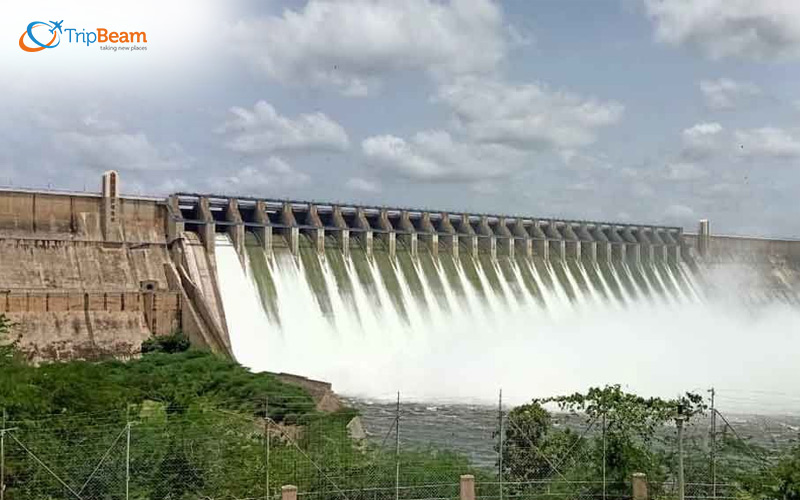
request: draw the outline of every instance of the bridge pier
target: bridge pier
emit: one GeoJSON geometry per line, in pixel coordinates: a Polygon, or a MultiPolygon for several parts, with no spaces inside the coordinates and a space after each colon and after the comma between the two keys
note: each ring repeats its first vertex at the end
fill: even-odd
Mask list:
{"type": "Polygon", "coordinates": [[[254,213],[254,221],[257,225],[254,227],[253,231],[262,248],[269,255],[272,251],[272,229],[266,209],[266,203],[260,200],[256,201],[254,213]]]}
{"type": "Polygon", "coordinates": [[[325,231],[319,216],[317,206],[309,203],[307,214],[306,212],[306,218],[305,225],[313,227],[309,231],[312,240],[317,253],[321,255],[324,254],[325,235],[325,231]]]}
{"type": "Polygon", "coordinates": [[[185,219],[180,209],[180,203],[178,197],[175,195],[170,195],[167,199],[166,204],[168,208],[167,231],[167,243],[170,244],[177,239],[181,237],[185,230],[185,219]]]}
{"type": "Polygon", "coordinates": [[[227,205],[225,212],[225,218],[228,223],[227,232],[243,266],[245,265],[245,237],[244,224],[239,209],[237,199],[229,199],[227,205]]]}
{"type": "Polygon", "coordinates": [[[533,257],[533,242],[525,227],[525,223],[523,219],[517,218],[514,227],[513,234],[515,238],[515,245],[524,257],[529,259],[533,257]]]}
{"type": "Polygon", "coordinates": [[[439,245],[437,233],[431,222],[430,212],[422,212],[420,220],[420,235],[424,243],[426,243],[433,258],[438,257],[439,245]]]}
{"type": "Polygon", "coordinates": [[[450,220],[450,215],[445,212],[440,214],[441,219],[440,222],[440,230],[443,234],[445,247],[456,260],[459,256],[459,238],[457,233],[450,220]]]}
{"type": "Polygon", "coordinates": [[[515,239],[513,234],[509,229],[507,219],[504,217],[500,217],[496,225],[495,233],[498,237],[501,253],[511,259],[514,259],[515,253],[515,239]]]}
{"type": "Polygon", "coordinates": [[[284,227],[283,230],[284,237],[285,237],[291,254],[297,256],[299,255],[299,228],[293,213],[292,208],[290,203],[284,203],[281,212],[281,222],[284,227]]]}
{"type": "Polygon", "coordinates": [[[460,217],[458,227],[459,232],[467,246],[469,255],[474,259],[478,259],[479,245],[478,238],[470,222],[469,215],[467,214],[461,214],[460,217]]]}
{"type": "Polygon", "coordinates": [[[535,218],[531,227],[531,234],[533,238],[533,243],[534,255],[538,255],[542,257],[545,262],[549,262],[549,251],[550,247],[547,235],[542,228],[542,222],[535,218]]]}
{"type": "Polygon", "coordinates": [[[696,242],[696,248],[700,257],[706,257],[709,253],[711,244],[710,223],[708,219],[703,219],[699,221],[696,242]]]}
{"type": "Polygon", "coordinates": [[[373,231],[367,219],[363,208],[359,207],[356,211],[356,222],[360,232],[358,236],[362,246],[367,256],[371,258],[373,254],[373,231]]]}
{"type": "Polygon", "coordinates": [[[348,258],[350,254],[350,231],[344,219],[340,206],[334,206],[332,209],[332,220],[333,224],[338,230],[335,234],[339,248],[342,252],[344,257],[348,258]]]}
{"type": "MultiPolygon", "coordinates": [[[[476,259],[482,252],[497,260],[499,254],[513,259],[519,256],[549,260],[552,252],[559,260],[573,259],[587,263],[622,261],[638,266],[643,262],[678,262],[685,242],[680,228],[660,226],[642,226],[563,220],[547,220],[497,215],[417,211],[375,207],[330,205],[302,202],[276,201],[177,194],[167,199],[167,231],[174,240],[182,230],[197,231],[203,244],[209,252],[213,252],[215,230],[222,224],[238,253],[244,255],[245,233],[252,230],[266,251],[274,250],[274,231],[284,237],[289,251],[295,255],[299,254],[300,236],[307,235],[318,253],[324,253],[326,237],[332,231],[339,247],[345,255],[350,251],[353,233],[367,255],[373,256],[376,236],[391,259],[396,259],[398,242],[415,258],[419,255],[418,243],[421,239],[434,258],[443,249],[458,258],[463,250],[476,259]]],[[[697,238],[698,253],[708,246],[708,236],[697,238]]]]}
{"type": "Polygon", "coordinates": [[[418,243],[417,234],[412,222],[408,211],[402,211],[400,217],[400,225],[403,232],[402,237],[411,254],[412,258],[418,258],[418,243]]]}
{"type": "Polygon", "coordinates": [[[210,207],[210,202],[208,197],[201,197],[198,201],[198,205],[197,207],[201,222],[199,228],[200,238],[206,250],[211,256],[215,255],[215,248],[216,226],[210,207]]]}
{"type": "Polygon", "coordinates": [[[483,214],[480,218],[477,234],[482,237],[484,247],[488,249],[492,260],[496,260],[497,256],[497,240],[493,232],[488,223],[488,217],[483,214]]]}
{"type": "Polygon", "coordinates": [[[379,238],[382,238],[388,251],[389,256],[391,260],[395,260],[396,256],[396,233],[389,219],[387,209],[381,209],[379,213],[379,228],[383,231],[379,234],[379,238]]]}

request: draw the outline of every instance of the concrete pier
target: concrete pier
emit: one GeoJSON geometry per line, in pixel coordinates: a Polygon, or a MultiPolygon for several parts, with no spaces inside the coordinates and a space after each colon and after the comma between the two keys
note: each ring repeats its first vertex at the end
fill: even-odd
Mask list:
{"type": "Polygon", "coordinates": [[[500,216],[495,226],[494,232],[497,237],[501,254],[513,259],[515,254],[515,239],[513,234],[508,227],[508,218],[500,216]]]}
{"type": "MultiPolygon", "coordinates": [[[[380,240],[380,250],[386,252],[394,260],[400,244],[412,257],[417,258],[419,240],[434,258],[443,250],[458,258],[476,258],[484,253],[492,259],[539,258],[549,260],[551,256],[561,260],[578,260],[587,263],[622,261],[636,266],[645,261],[677,263],[681,258],[681,246],[686,245],[681,228],[665,226],[643,226],[631,224],[565,220],[499,215],[459,213],[392,208],[244,198],[231,198],[180,193],[169,198],[168,204],[173,215],[167,231],[176,235],[181,228],[197,231],[204,245],[213,252],[214,234],[221,229],[228,233],[238,250],[242,248],[245,232],[251,231],[267,251],[275,246],[273,233],[277,231],[293,254],[299,253],[300,238],[306,238],[319,253],[324,251],[326,235],[334,234],[338,246],[346,255],[355,241],[370,257],[375,250],[373,240],[380,240]]],[[[697,238],[698,253],[708,246],[709,237],[697,238]]]]}
{"type": "Polygon", "coordinates": [[[388,215],[388,211],[382,208],[379,212],[378,222],[380,230],[379,236],[383,241],[391,260],[396,259],[397,243],[397,235],[391,222],[388,215]]]}
{"type": "Polygon", "coordinates": [[[356,210],[356,226],[359,230],[357,236],[362,248],[368,257],[371,257],[373,253],[373,237],[374,237],[372,229],[367,219],[364,209],[359,206],[356,210]]]}
{"type": "Polygon", "coordinates": [[[497,240],[490,226],[486,215],[480,216],[478,226],[476,232],[481,238],[479,240],[479,249],[488,251],[492,259],[496,259],[497,255],[497,240]]]}
{"type": "Polygon", "coordinates": [[[320,255],[324,254],[325,236],[325,230],[319,216],[316,205],[310,204],[306,214],[305,223],[309,236],[313,243],[316,250],[320,255]]]}
{"type": "Polygon", "coordinates": [[[419,236],[422,240],[424,244],[426,244],[430,252],[434,257],[438,257],[439,247],[439,243],[437,230],[436,230],[431,222],[431,214],[428,212],[423,212],[418,220],[419,228],[419,236]]]}
{"type": "Polygon", "coordinates": [[[400,221],[401,238],[412,257],[416,258],[418,255],[418,236],[412,222],[411,221],[409,212],[404,210],[400,215],[400,221]]]}
{"type": "Polygon", "coordinates": [[[549,261],[550,252],[550,248],[547,235],[542,228],[542,220],[534,219],[530,229],[531,235],[534,240],[534,255],[538,255],[547,262],[549,261]]]}
{"type": "Polygon", "coordinates": [[[460,236],[460,240],[464,242],[468,253],[473,258],[477,258],[479,251],[479,244],[477,235],[470,222],[470,218],[469,214],[461,214],[457,220],[457,229],[460,236]]]}
{"type": "Polygon", "coordinates": [[[350,256],[350,232],[342,214],[341,206],[334,206],[332,209],[332,224],[336,229],[335,233],[339,248],[345,257],[350,256]]]}
{"type": "Polygon", "coordinates": [[[513,234],[515,238],[515,244],[517,248],[517,255],[521,255],[529,259],[533,257],[533,241],[530,235],[526,229],[526,224],[529,226],[533,224],[531,220],[526,221],[520,218],[518,218],[513,226],[513,234]]]}
{"type": "Polygon", "coordinates": [[[282,204],[281,217],[281,223],[283,227],[282,231],[291,253],[296,256],[299,255],[299,239],[300,229],[293,212],[291,203],[286,202],[282,204]]]}
{"type": "Polygon", "coordinates": [[[252,230],[261,246],[266,252],[271,252],[272,248],[272,228],[270,224],[270,221],[266,213],[266,203],[260,200],[255,202],[255,208],[253,214],[253,223],[252,230]]]}
{"type": "Polygon", "coordinates": [[[444,212],[439,214],[440,218],[437,230],[438,230],[441,236],[440,242],[444,244],[445,249],[457,259],[459,255],[459,238],[457,232],[451,222],[449,213],[444,212]]]}

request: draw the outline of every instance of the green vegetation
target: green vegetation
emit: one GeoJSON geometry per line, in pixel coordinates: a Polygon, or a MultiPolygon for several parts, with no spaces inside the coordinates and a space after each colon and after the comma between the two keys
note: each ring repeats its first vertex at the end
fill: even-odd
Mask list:
{"type": "MultiPolygon", "coordinates": [[[[177,334],[148,340],[142,358],[129,361],[72,362],[29,365],[16,353],[15,343],[3,344],[0,361],[0,405],[6,414],[5,463],[6,500],[34,498],[125,498],[125,486],[129,484],[129,498],[260,498],[279,495],[281,484],[296,484],[301,491],[328,497],[340,496],[339,490],[370,492],[369,498],[394,496],[396,467],[394,448],[352,439],[347,426],[357,414],[348,408],[334,413],[319,413],[308,393],[269,374],[254,374],[234,362],[200,350],[187,349],[184,336],[177,334]],[[264,420],[266,406],[270,421],[264,420]]],[[[445,485],[426,492],[432,496],[454,496],[458,475],[474,470],[464,456],[432,449],[405,450],[401,455],[403,485],[445,485]]],[[[10,322],[0,317],[0,330],[8,342],[10,322]]]]}
{"type": "Polygon", "coordinates": [[[153,337],[144,341],[141,346],[141,352],[144,354],[155,352],[162,352],[172,354],[187,351],[190,347],[190,342],[187,336],[180,332],[176,332],[170,335],[153,337]]]}
{"type": "MultiPolygon", "coordinates": [[[[268,374],[254,374],[234,362],[190,347],[182,333],[147,340],[142,358],[129,361],[76,362],[29,365],[17,353],[10,322],[0,314],[0,405],[6,414],[5,465],[6,499],[83,497],[88,498],[124,498],[125,484],[130,488],[129,498],[261,498],[278,495],[282,484],[292,484],[321,498],[393,498],[398,456],[401,470],[401,498],[457,498],[457,477],[468,472],[477,476],[480,495],[498,496],[497,471],[475,467],[465,456],[445,450],[405,446],[395,456],[393,430],[367,441],[352,437],[350,429],[357,412],[346,408],[334,413],[319,413],[309,394],[268,374]]],[[[673,420],[680,404],[688,418],[685,450],[686,474],[689,482],[708,479],[709,451],[702,432],[690,427],[708,411],[701,397],[692,393],[673,400],[646,398],[625,392],[617,385],[577,394],[539,400],[512,409],[504,423],[502,465],[505,494],[510,498],[545,494],[554,498],[599,497],[604,491],[610,497],[628,497],[632,472],[646,472],[654,499],[675,495],[668,485],[676,479],[676,446],[673,420]],[[586,422],[582,429],[563,424],[565,414],[577,415],[586,422]]],[[[767,458],[766,450],[726,433],[716,442],[718,483],[734,483],[737,489],[720,494],[746,498],[800,500],[800,446],[781,457],[767,458]]],[[[710,491],[693,491],[694,496],[710,496],[710,491]]]]}
{"type": "MultiPolygon", "coordinates": [[[[647,474],[651,496],[658,498],[675,496],[674,485],[677,478],[677,440],[673,422],[680,404],[685,416],[684,458],[687,483],[710,483],[709,474],[710,452],[704,428],[693,428],[695,421],[709,411],[700,395],[688,393],[679,399],[644,398],[622,391],[618,385],[590,389],[587,393],[543,399],[514,408],[509,414],[503,451],[503,475],[520,496],[547,490],[549,496],[559,494],[565,497],[602,495],[602,480],[605,476],[607,496],[618,497],[629,494],[631,474],[642,471],[647,474]],[[545,408],[553,405],[562,412],[578,415],[585,419],[585,432],[579,433],[572,429],[554,424],[555,416],[545,408]]],[[[716,443],[716,478],[719,485],[718,495],[770,499],[800,499],[800,446],[796,446],[781,457],[770,459],[766,449],[725,432],[716,443]]],[[[697,497],[712,496],[711,484],[693,485],[692,495],[697,497]]]]}

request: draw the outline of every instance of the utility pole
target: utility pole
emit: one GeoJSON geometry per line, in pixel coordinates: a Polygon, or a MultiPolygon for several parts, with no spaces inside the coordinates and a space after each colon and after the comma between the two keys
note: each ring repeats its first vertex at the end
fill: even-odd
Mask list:
{"type": "Polygon", "coordinates": [[[400,393],[398,390],[397,394],[396,415],[395,431],[396,429],[396,448],[395,452],[396,456],[395,493],[395,500],[399,500],[399,491],[400,469],[400,393]]]}
{"type": "Polygon", "coordinates": [[[710,390],[711,398],[711,443],[710,452],[711,466],[712,488],[712,498],[716,498],[716,420],[715,397],[715,390],[712,386],[710,390]]]}
{"type": "Polygon", "coordinates": [[[684,470],[683,455],[683,424],[686,418],[684,414],[684,408],[682,403],[679,403],[678,408],[678,413],[675,418],[677,430],[678,444],[678,500],[685,500],[684,470]]]}
{"type": "Polygon", "coordinates": [[[498,470],[499,492],[499,496],[500,500],[503,500],[503,455],[504,451],[503,447],[504,443],[503,426],[502,396],[502,388],[499,391],[498,416],[499,440],[499,453],[498,470]]]}

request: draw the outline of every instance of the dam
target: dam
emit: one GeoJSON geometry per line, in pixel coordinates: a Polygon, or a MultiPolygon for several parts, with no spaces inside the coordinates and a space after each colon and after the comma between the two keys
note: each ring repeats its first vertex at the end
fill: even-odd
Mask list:
{"type": "Polygon", "coordinates": [[[708,221],[701,221],[697,233],[685,233],[681,227],[470,213],[175,192],[166,198],[121,196],[117,172],[107,172],[98,194],[0,190],[0,310],[15,323],[21,349],[32,360],[136,356],[144,338],[182,330],[194,343],[232,357],[254,370],[292,373],[332,381],[337,391],[377,397],[398,390],[419,398],[485,397],[502,385],[521,398],[608,382],[631,383],[651,392],[668,393],[721,379],[756,385],[795,378],[794,364],[758,347],[780,341],[788,353],[800,345],[800,336],[786,331],[798,315],[800,241],[712,235],[708,221]],[[742,372],[742,355],[756,360],[754,370],[742,372]],[[687,368],[678,371],[668,357],[687,368]]]}

